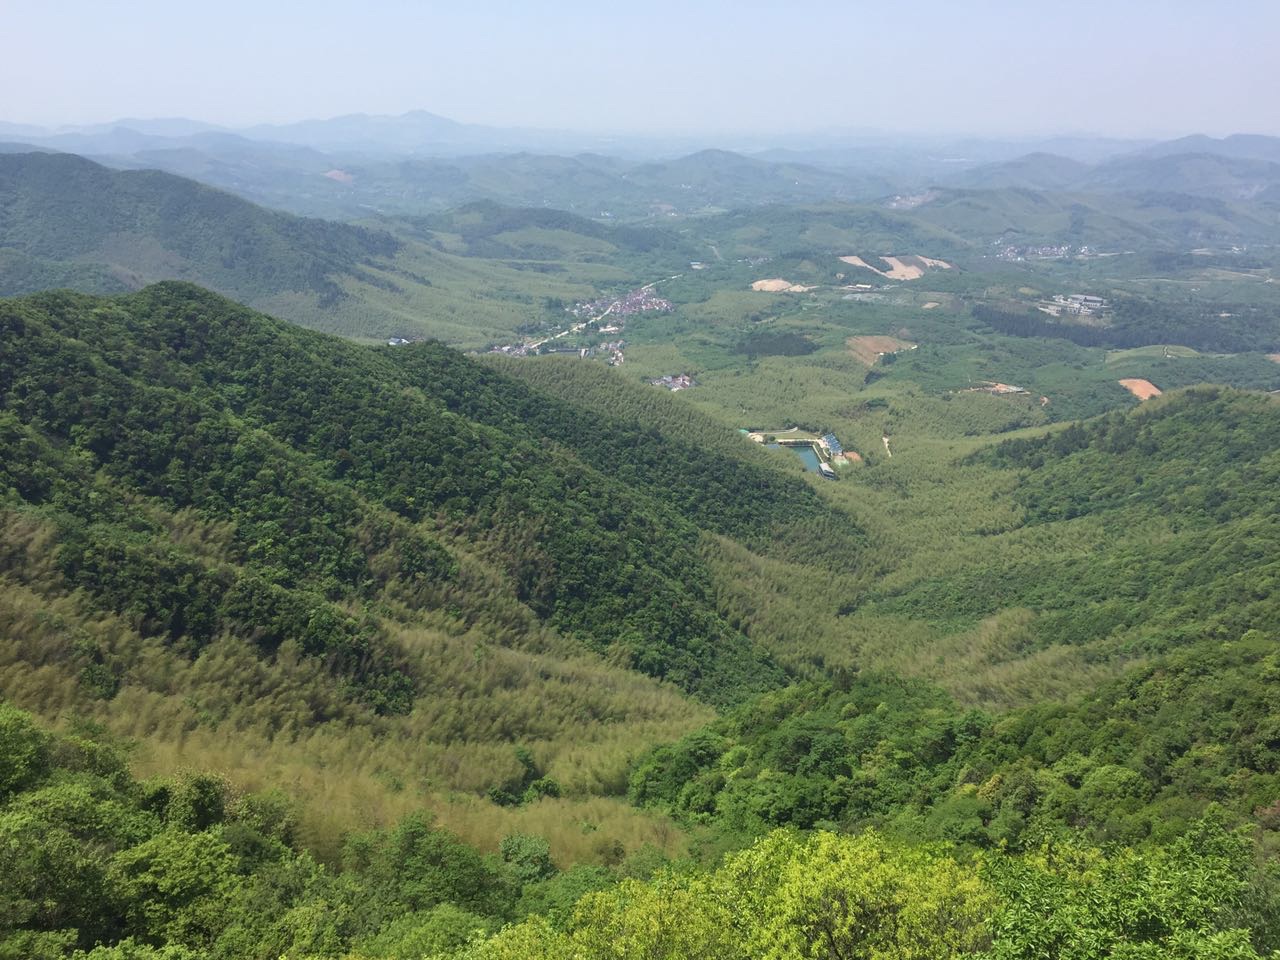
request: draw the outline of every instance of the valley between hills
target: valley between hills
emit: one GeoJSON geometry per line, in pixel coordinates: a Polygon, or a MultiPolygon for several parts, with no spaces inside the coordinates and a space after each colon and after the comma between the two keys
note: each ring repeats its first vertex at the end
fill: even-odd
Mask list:
{"type": "Polygon", "coordinates": [[[478,189],[442,190],[444,161],[334,166],[318,173],[272,146],[278,175],[231,190],[226,157],[210,185],[122,160],[15,149],[0,153],[0,770],[0,956],[105,960],[274,957],[1265,957],[1280,949],[1280,659],[1280,301],[1280,229],[1268,143],[1232,141],[1207,161],[1162,146],[1088,165],[1034,153],[936,179],[923,170],[891,186],[835,168],[710,152],[650,165],[517,155],[450,160],[478,189]],[[295,183],[323,177],[324,203],[295,183]],[[400,198],[370,210],[364,190],[400,198]]]}

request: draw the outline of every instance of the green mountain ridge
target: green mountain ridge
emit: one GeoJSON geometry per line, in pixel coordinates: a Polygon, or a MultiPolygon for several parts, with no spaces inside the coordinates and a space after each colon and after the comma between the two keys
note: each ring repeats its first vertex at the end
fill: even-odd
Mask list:
{"type": "MultiPolygon", "coordinates": [[[[235,516],[244,572],[210,596],[175,597],[124,594],[173,578],[213,576],[215,571],[162,574],[163,564],[197,561],[144,550],[135,560],[146,570],[132,587],[101,566],[100,549],[79,559],[64,545],[61,554],[68,575],[118,613],[133,611],[146,631],[183,639],[198,607],[203,643],[236,620],[235,603],[291,603],[276,590],[307,589],[330,600],[358,596],[379,561],[371,551],[307,521],[308,514],[331,517],[337,531],[382,521],[393,567],[444,585],[451,565],[435,534],[394,547],[396,524],[431,522],[493,543],[520,601],[569,634],[581,633],[596,650],[618,643],[643,670],[669,676],[718,700],[771,675],[741,673],[749,648],[711,610],[706,577],[691,550],[697,525],[769,543],[769,530],[825,513],[809,489],[744,462],[728,473],[719,459],[673,440],[649,453],[659,436],[599,417],[584,429],[580,411],[542,396],[435,345],[377,353],[290,329],[191,288],[164,284],[117,303],[59,295],[19,303],[8,314],[3,406],[10,417],[6,485],[34,504],[65,502],[66,536],[99,523],[118,526],[127,555],[126,516],[99,516],[92,504],[75,499],[97,469],[140,496],[158,498],[165,511],[196,509],[210,521],[235,516]],[[593,465],[628,463],[629,484],[648,491],[638,501],[593,465]],[[649,643],[699,646],[676,671],[670,654],[644,652],[649,643]],[[57,367],[82,370],[83,378],[48,396],[44,385],[57,367]],[[256,551],[277,525],[291,536],[256,560],[256,551]],[[269,479],[260,472],[276,457],[295,467],[269,479]],[[768,501],[774,518],[755,534],[758,503],[768,501]],[[145,385],[136,376],[146,366],[167,371],[145,385]],[[292,503],[289,516],[271,517],[278,496],[292,503]],[[720,642],[736,647],[734,657],[715,652],[720,642]],[[15,455],[19,445],[38,454],[35,460],[15,455]]],[[[278,613],[268,649],[297,633],[290,614],[278,613]]],[[[321,638],[302,641],[324,654],[332,644],[321,638]]]]}
{"type": "Polygon", "coordinates": [[[1221,142],[1210,138],[1190,137],[1089,165],[1048,153],[1033,153],[1013,160],[971,168],[946,184],[955,187],[985,189],[1023,188],[1068,192],[1117,193],[1174,193],[1234,201],[1275,201],[1280,184],[1280,157],[1275,138],[1229,138],[1221,142]]]}
{"type": "Polygon", "coordinates": [[[598,282],[621,288],[650,280],[644,262],[621,264],[633,251],[647,246],[649,260],[666,268],[685,262],[685,250],[662,234],[623,229],[614,241],[609,230],[594,222],[557,215],[555,229],[512,223],[525,215],[489,210],[485,217],[506,219],[519,235],[490,242],[484,250],[468,249],[467,242],[444,242],[420,223],[379,222],[369,227],[302,218],[258,207],[231,194],[158,171],[116,171],[63,153],[0,155],[0,293],[12,295],[65,286],[96,293],[119,292],[169,278],[196,282],[302,325],[366,339],[431,335],[472,348],[511,339],[515,328],[548,318],[544,302],[595,298],[598,282]],[[559,261],[584,264],[572,274],[559,261]]]}
{"type": "MultiPolygon", "coordinates": [[[[952,896],[949,919],[919,930],[973,956],[1036,957],[1032,930],[1067,911],[1094,940],[1193,943],[1192,955],[1252,957],[1273,943],[1271,882],[1227,826],[1246,823],[1264,850],[1277,827],[1272,635],[1280,626],[1275,599],[1275,400],[1261,395],[1204,387],[1043,435],[980,448],[959,465],[989,491],[1013,490],[1004,527],[963,532],[947,562],[920,561],[702,414],[590,364],[469,359],[436,343],[376,350],[286,325],[187,284],[167,283],[114,299],[54,292],[0,304],[0,636],[0,683],[18,705],[85,712],[160,749],[174,741],[157,717],[173,717],[202,750],[261,751],[264,764],[325,743],[325,769],[360,769],[338,746],[381,757],[382,776],[425,767],[509,823],[561,821],[629,783],[633,818],[675,818],[716,849],[744,847],[717,867],[671,873],[639,866],[639,845],[595,847],[606,864],[559,871],[547,842],[508,827],[497,857],[485,857],[418,815],[364,834],[275,793],[235,792],[213,776],[135,779],[99,734],[46,734],[6,704],[0,726],[17,767],[0,784],[0,825],[15,927],[4,949],[46,958],[131,937],[112,950],[178,949],[231,958],[300,948],[315,956],[396,956],[411,941],[460,956],[522,955],[630,939],[603,918],[643,923],[645,904],[685,876],[695,887],[660,956],[688,956],[720,877],[769,861],[807,890],[831,859],[870,857],[907,903],[952,896]],[[994,711],[964,706],[929,680],[855,662],[809,660],[809,680],[780,689],[803,660],[790,645],[847,617],[929,623],[954,632],[1023,609],[1006,654],[1029,664],[1053,649],[1119,668],[1119,675],[1069,697],[994,711]],[[728,577],[768,576],[771,568],[825,598],[774,636],[772,617],[744,615],[728,577]],[[1098,891],[1149,910],[1139,931],[1098,913],[1098,891]],[[1040,858],[1041,843],[1077,850],[1106,880],[1040,858]],[[1213,891],[1195,922],[1179,920],[1198,877],[1213,891]],[[670,683],[725,710],[711,724],[670,683]],[[1021,559],[1034,543],[1060,545],[1029,574],[1021,559]],[[57,864],[52,899],[37,900],[41,863],[57,864]],[[1028,897],[1027,883],[1056,890],[1052,912],[1028,897]],[[1150,864],[1165,899],[1134,885],[1150,864]],[[1083,837],[1132,845],[1090,853],[1083,837]],[[601,753],[632,730],[621,757],[601,753]],[[511,747],[536,734],[541,754],[511,747]],[[585,748],[598,783],[582,780],[585,748]],[[803,842],[779,828],[815,829],[803,842]]],[[[760,933],[744,917],[712,955],[748,956],[760,933]]],[[[420,785],[399,812],[437,796],[420,785]]],[[[866,868],[852,869],[836,889],[853,890],[866,868]]],[[[852,943],[888,934],[877,920],[852,943]]]]}
{"type": "Polygon", "coordinates": [[[248,300],[283,292],[312,293],[324,301],[342,296],[331,275],[354,271],[370,259],[394,254],[400,244],[389,234],[264,211],[228,194],[158,172],[117,173],[72,155],[11,155],[0,159],[0,245],[16,248],[35,258],[94,262],[95,257],[129,273],[187,273],[248,300]]]}

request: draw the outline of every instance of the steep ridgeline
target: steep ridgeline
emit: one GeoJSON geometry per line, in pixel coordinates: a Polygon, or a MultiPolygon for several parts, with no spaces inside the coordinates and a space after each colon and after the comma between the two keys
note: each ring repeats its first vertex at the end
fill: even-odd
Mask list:
{"type": "Polygon", "coordinates": [[[700,528],[738,540],[758,552],[848,572],[860,566],[868,536],[854,518],[828,505],[808,485],[774,471],[757,449],[736,434],[659,391],[625,382],[602,365],[545,359],[531,365],[491,356],[483,366],[435,344],[394,356],[413,382],[428,383],[453,412],[506,431],[525,430],[572,450],[578,457],[633,485],[650,491],[671,509],[700,528]]]}
{"type": "Polygon", "coordinates": [[[156,279],[177,278],[199,282],[242,300],[257,301],[283,293],[303,294],[330,303],[343,296],[335,277],[361,275],[363,263],[394,254],[401,244],[387,233],[268,211],[230,194],[158,170],[117,172],[74,155],[30,153],[0,156],[0,247],[16,249],[23,259],[10,264],[1,259],[0,294],[11,295],[39,290],[43,281],[35,265],[76,264],[79,273],[53,277],[95,292],[127,289],[156,279]]]}
{"type": "Polygon", "coordinates": [[[673,746],[661,748],[635,770],[632,798],[695,821],[749,834],[782,825],[874,826],[979,844],[1038,844],[1044,835],[1076,831],[1133,842],[1176,834],[1214,802],[1273,839],[1280,826],[1280,741],[1276,638],[1280,631],[1280,405],[1272,397],[1208,387],[1164,397],[1132,412],[1113,414],[1036,439],[1008,441],[971,458],[1000,470],[1017,470],[1022,529],[1055,537],[1056,548],[1032,560],[991,533],[987,550],[950,574],[925,573],[915,585],[868,600],[883,612],[962,627],[1002,610],[1021,609],[1029,618],[1017,655],[1031,659],[1050,646],[1081,651],[1084,664],[1111,664],[1116,677],[1060,703],[1035,702],[1001,715],[963,708],[929,684],[865,671],[838,677],[835,683],[771,693],[673,746]]]}
{"type": "Polygon", "coordinates": [[[251,642],[266,656],[289,642],[329,664],[359,698],[386,713],[409,708],[417,682],[378,620],[392,602],[412,608],[446,605],[466,621],[484,618],[488,600],[458,580],[458,553],[482,557],[502,571],[505,592],[558,632],[715,703],[734,701],[781,680],[778,669],[716,614],[708,572],[696,553],[700,532],[749,533],[750,513],[772,518],[765,531],[830,521],[828,512],[805,484],[745,459],[740,463],[558,400],[434,344],[396,350],[364,348],[278,323],[190,285],[162,284],[117,300],[55,293],[4,303],[0,311],[0,485],[8,524],[2,563],[7,574],[53,592],[82,588],[100,608],[125,616],[145,633],[192,652],[227,632],[251,642]],[[201,537],[180,536],[184,523],[205,530],[201,537]]]}

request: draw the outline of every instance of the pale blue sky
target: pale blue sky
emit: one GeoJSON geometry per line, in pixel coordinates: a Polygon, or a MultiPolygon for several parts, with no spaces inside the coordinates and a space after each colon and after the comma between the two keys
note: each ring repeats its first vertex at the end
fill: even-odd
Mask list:
{"type": "Polygon", "coordinates": [[[1,0],[0,120],[47,124],[97,122],[125,116],[184,116],[233,125],[363,112],[392,114],[420,108],[467,122],[639,133],[801,132],[822,128],[861,128],[924,133],[1031,134],[1080,132],[1140,136],[1243,132],[1280,134],[1280,0],[1238,0],[1221,6],[1187,0],[879,2],[697,2],[432,2],[397,0],[197,3],[178,0],[1,0]]]}

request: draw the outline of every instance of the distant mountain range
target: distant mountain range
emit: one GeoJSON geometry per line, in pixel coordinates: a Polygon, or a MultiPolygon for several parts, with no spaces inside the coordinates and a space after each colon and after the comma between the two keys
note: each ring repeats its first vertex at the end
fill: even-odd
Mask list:
{"type": "Polygon", "coordinates": [[[131,119],[84,127],[49,129],[0,122],[0,152],[52,150],[81,154],[118,169],[159,169],[228,190],[254,202],[305,216],[355,220],[376,216],[426,215],[482,199],[517,206],[563,209],[594,218],[636,220],[718,212],[770,204],[868,203],[898,194],[922,193],[931,187],[1088,193],[1178,193],[1232,201],[1274,202],[1280,195],[1280,138],[1244,134],[1218,139],[1198,135],[1159,143],[1083,137],[1030,140],[933,139],[833,133],[809,138],[739,138],[735,149],[709,148],[699,141],[608,137],[461,123],[423,110],[396,116],[353,115],[233,130],[183,118],[131,119]]]}
{"type": "MultiPolygon", "coordinates": [[[[190,280],[302,324],[358,337],[429,334],[466,347],[504,341],[530,317],[529,300],[569,300],[596,295],[573,263],[608,264],[615,283],[641,282],[717,251],[723,258],[789,258],[798,252],[917,252],[962,257],[989,252],[992,244],[1090,246],[1104,250],[1152,249],[1181,252],[1202,246],[1273,243],[1280,239],[1280,219],[1267,203],[1237,201],[1186,192],[1213,183],[1201,168],[1225,172],[1272,168],[1264,161],[1191,156],[1130,157],[1095,168],[1052,155],[1033,155],[985,171],[986,188],[934,188],[901,209],[853,201],[855,180],[833,171],[709,150],[673,161],[631,165],[606,157],[489,156],[448,161],[405,161],[397,167],[352,168],[341,177],[315,177],[339,199],[343,191],[384,201],[402,216],[380,216],[365,208],[366,226],[302,217],[264,208],[222,190],[156,170],[113,170],[72,154],[0,151],[0,296],[64,287],[94,292],[123,291],[162,279],[190,280]],[[615,204],[619,216],[702,211],[696,234],[601,219],[604,203],[615,204]],[[465,201],[478,194],[503,200],[465,201]]],[[[301,164],[315,159],[307,147],[276,147],[284,170],[286,152],[301,164]]],[[[191,160],[207,180],[215,162],[191,160]]],[[[1237,181],[1223,177],[1221,191],[1236,189],[1237,181]]]]}
{"type": "Polygon", "coordinates": [[[127,118],[96,124],[48,127],[0,122],[0,140],[16,140],[95,154],[112,153],[120,144],[133,143],[136,149],[180,149],[193,145],[184,141],[206,134],[236,135],[257,142],[303,146],[340,155],[382,156],[411,154],[438,156],[498,152],[604,153],[637,160],[673,157],[712,148],[841,169],[871,165],[887,169],[907,158],[937,164],[978,164],[1003,160],[1036,150],[1066,155],[1088,163],[1151,146],[1153,141],[1079,136],[1011,139],[906,135],[860,130],[831,130],[802,134],[777,133],[685,135],[623,135],[464,123],[420,109],[399,115],[353,114],[288,123],[230,127],[184,118],[127,118]]]}
{"type": "Polygon", "coordinates": [[[985,165],[961,172],[950,181],[953,186],[984,189],[1013,187],[1046,190],[1098,192],[1170,192],[1232,200],[1256,200],[1273,203],[1280,199],[1280,137],[1241,136],[1217,140],[1205,137],[1190,137],[1157,145],[1091,165],[1049,153],[1034,153],[1000,163],[985,165]]]}

